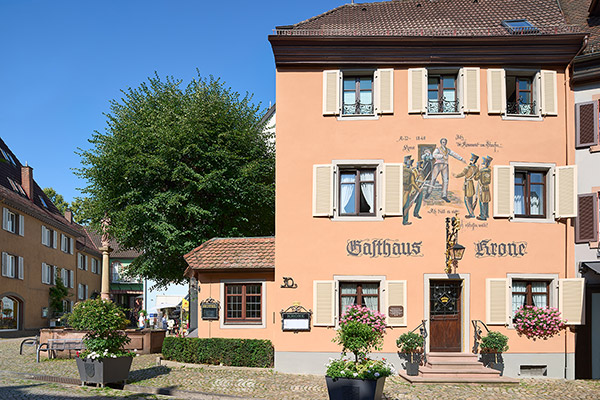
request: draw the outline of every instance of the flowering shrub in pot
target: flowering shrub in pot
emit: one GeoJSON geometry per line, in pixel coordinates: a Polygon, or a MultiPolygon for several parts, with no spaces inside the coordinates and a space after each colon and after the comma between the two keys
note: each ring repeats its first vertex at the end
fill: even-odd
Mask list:
{"type": "Polygon", "coordinates": [[[562,320],[560,311],[556,308],[549,307],[521,306],[515,313],[513,324],[519,335],[523,335],[530,339],[547,339],[557,334],[562,330],[566,328],[566,320],[562,320]]]}
{"type": "Polygon", "coordinates": [[[133,353],[122,349],[130,340],[122,330],[128,325],[129,321],[122,310],[111,301],[99,299],[89,299],[83,302],[77,303],[69,317],[69,325],[75,329],[87,331],[84,340],[85,350],[79,352],[76,360],[82,382],[105,384],[126,381],[132,361],[133,353]]]}
{"type": "Polygon", "coordinates": [[[381,399],[385,378],[395,373],[394,367],[384,359],[380,360],[375,360],[367,358],[368,353],[382,348],[385,331],[385,315],[362,306],[356,305],[349,307],[341,317],[337,334],[333,341],[343,347],[341,359],[331,359],[327,365],[326,378],[330,400],[344,400],[349,386],[360,393],[359,399],[381,399]],[[353,357],[346,358],[347,353],[352,353],[353,357]]]}
{"type": "Polygon", "coordinates": [[[401,352],[408,355],[408,360],[406,365],[407,375],[412,376],[417,376],[421,357],[419,356],[423,351],[424,339],[421,335],[414,332],[408,332],[403,334],[397,339],[396,343],[401,352]]]}

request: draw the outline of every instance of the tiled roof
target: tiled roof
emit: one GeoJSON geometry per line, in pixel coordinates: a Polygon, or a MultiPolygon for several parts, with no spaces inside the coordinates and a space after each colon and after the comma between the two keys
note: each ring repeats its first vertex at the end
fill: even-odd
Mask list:
{"type": "Polygon", "coordinates": [[[560,0],[560,4],[565,16],[567,23],[579,26],[582,31],[590,34],[588,44],[583,53],[585,54],[597,52],[600,52],[600,16],[589,16],[589,7],[592,1],[588,0],[560,0]]]}
{"type": "Polygon", "coordinates": [[[80,233],[70,222],[66,220],[62,214],[50,200],[39,186],[34,179],[33,186],[33,197],[31,200],[25,195],[14,190],[9,179],[22,186],[21,175],[21,170],[22,164],[4,141],[0,138],[0,165],[0,199],[10,206],[14,207],[22,212],[30,215],[42,221],[47,224],[73,235],[77,237],[80,233]],[[6,160],[5,153],[11,160],[6,160]],[[42,198],[46,205],[42,204],[42,198]]]}
{"type": "Polygon", "coordinates": [[[251,269],[273,269],[275,265],[275,237],[252,237],[250,238],[213,238],[204,243],[184,256],[185,259],[191,269],[202,270],[228,270],[251,269]]]}
{"type": "MultiPolygon", "coordinates": [[[[122,249],[118,242],[112,237],[110,241],[110,247],[114,250],[110,253],[110,257],[113,258],[134,259],[143,254],[139,251],[131,249],[122,249]]],[[[96,248],[102,247],[101,242],[101,234],[93,230],[89,227],[85,228],[87,234],[90,239],[94,244],[96,248]]]]}
{"type": "Polygon", "coordinates": [[[511,34],[501,24],[503,20],[526,19],[538,29],[537,34],[573,33],[579,31],[567,25],[556,0],[396,0],[370,3],[346,4],[291,26],[277,27],[277,34],[284,35],[331,36],[505,36],[511,34]]]}
{"type": "Polygon", "coordinates": [[[103,256],[89,235],[89,227],[85,227],[77,224],[74,224],[81,233],[81,237],[77,238],[76,245],[77,250],[86,252],[89,254],[99,257],[103,256]]]}

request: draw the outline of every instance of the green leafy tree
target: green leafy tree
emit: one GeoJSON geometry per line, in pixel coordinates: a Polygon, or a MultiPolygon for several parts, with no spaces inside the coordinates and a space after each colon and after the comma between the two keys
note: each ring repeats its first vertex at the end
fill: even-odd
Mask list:
{"type": "Polygon", "coordinates": [[[49,288],[49,303],[51,316],[55,317],[56,316],[64,311],[63,302],[66,298],[70,296],[68,289],[64,284],[60,276],[57,276],[55,282],[55,286],[49,288]]]}
{"type": "Polygon", "coordinates": [[[43,189],[43,191],[46,195],[58,209],[63,215],[70,206],[68,202],[66,201],[62,195],[57,193],[52,187],[48,187],[43,189]]]}
{"type": "Polygon", "coordinates": [[[199,76],[183,88],[182,82],[169,77],[162,81],[157,75],[136,88],[123,91],[123,99],[112,100],[105,133],[96,132],[89,141],[92,149],[79,151],[83,165],[76,173],[88,182],[83,191],[89,198],[88,215],[96,228],[105,214],[112,220],[109,232],[123,247],[143,252],[130,266],[128,272],[156,280],[160,285],[182,280],[186,265],[182,256],[206,240],[215,237],[260,236],[274,234],[274,150],[270,135],[264,132],[260,108],[253,104],[248,93],[243,97],[212,77],[204,79],[199,76]]]}
{"type": "Polygon", "coordinates": [[[87,217],[86,210],[89,202],[87,198],[83,197],[75,197],[71,203],[67,202],[62,195],[56,192],[51,186],[43,189],[44,192],[57,208],[64,215],[68,208],[73,212],[73,221],[82,225],[88,225],[91,220],[87,217]]]}

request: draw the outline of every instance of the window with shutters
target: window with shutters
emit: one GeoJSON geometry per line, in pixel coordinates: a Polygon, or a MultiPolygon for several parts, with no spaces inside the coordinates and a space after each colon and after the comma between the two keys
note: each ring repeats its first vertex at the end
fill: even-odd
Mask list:
{"type": "Polygon", "coordinates": [[[459,113],[460,111],[459,103],[458,82],[457,73],[436,74],[433,70],[428,72],[427,101],[427,114],[438,114],[459,113]]]}
{"type": "Polygon", "coordinates": [[[61,250],[65,253],[72,253],[73,241],[73,239],[67,235],[61,234],[61,250]]]}
{"type": "Polygon", "coordinates": [[[339,315],[341,316],[349,306],[356,305],[362,305],[374,311],[379,311],[380,309],[379,295],[380,286],[379,282],[339,282],[339,315]]]}
{"type": "Polygon", "coordinates": [[[56,248],[57,235],[55,231],[46,227],[42,225],[42,244],[48,247],[56,248]]]}
{"type": "Polygon", "coordinates": [[[597,100],[588,102],[578,103],[575,106],[576,148],[588,148],[592,146],[596,146],[600,143],[599,134],[599,101],[597,100]]]}
{"type": "Polygon", "coordinates": [[[78,253],[77,256],[77,265],[78,269],[84,269],[85,265],[85,255],[81,253],[78,253]]]}
{"type": "Polygon", "coordinates": [[[3,208],[3,229],[7,231],[18,235],[22,228],[19,225],[23,220],[22,216],[6,208],[3,208]]]}
{"type": "Polygon", "coordinates": [[[339,169],[339,216],[376,216],[376,168],[344,168],[339,169]]]}
{"type": "Polygon", "coordinates": [[[550,281],[512,280],[512,316],[521,307],[525,306],[548,307],[550,306],[550,281]]]}
{"type": "Polygon", "coordinates": [[[344,74],[343,78],[342,115],[346,116],[357,115],[374,115],[373,88],[373,75],[358,75],[344,74]]]}
{"type": "Polygon", "coordinates": [[[9,278],[17,278],[18,261],[18,257],[14,255],[8,253],[2,252],[2,276],[9,278]]]}
{"type": "Polygon", "coordinates": [[[546,179],[547,171],[527,170],[521,170],[515,169],[514,176],[514,212],[516,217],[529,218],[546,218],[547,210],[547,190],[546,179]]]}
{"type": "Polygon", "coordinates": [[[537,99],[537,80],[535,74],[531,75],[524,73],[517,74],[513,72],[507,71],[506,76],[506,114],[514,116],[535,116],[539,115],[539,102],[537,99]]]}
{"type": "Polygon", "coordinates": [[[224,283],[225,298],[224,319],[226,324],[262,324],[263,287],[262,283],[224,283]]]}
{"type": "Polygon", "coordinates": [[[42,263],[42,283],[47,284],[54,284],[55,279],[54,274],[55,267],[51,265],[44,263],[42,263]]]}

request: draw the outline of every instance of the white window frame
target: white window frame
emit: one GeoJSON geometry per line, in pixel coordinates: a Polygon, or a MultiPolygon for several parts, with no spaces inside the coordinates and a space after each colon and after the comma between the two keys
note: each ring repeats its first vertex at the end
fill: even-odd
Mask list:
{"type": "MultiPolygon", "coordinates": [[[[509,164],[514,170],[539,171],[546,171],[546,194],[545,192],[546,198],[546,218],[524,218],[515,216],[511,221],[516,222],[541,223],[555,223],[556,221],[554,217],[554,195],[555,191],[554,178],[555,169],[556,165],[553,163],[540,163],[518,162],[512,162],[509,164]]],[[[514,173],[513,175],[512,183],[514,191],[514,173]]],[[[514,194],[512,200],[514,208],[514,194]]]]}
{"type": "Polygon", "coordinates": [[[333,191],[333,207],[334,209],[332,221],[383,221],[382,211],[383,189],[383,182],[382,175],[384,162],[381,160],[333,160],[332,163],[334,177],[333,182],[334,186],[333,191]],[[345,168],[375,168],[375,216],[348,216],[340,215],[339,199],[340,171],[345,168]]]}
{"type": "Polygon", "coordinates": [[[549,307],[558,308],[558,290],[559,274],[507,274],[508,293],[509,299],[507,312],[509,316],[507,325],[509,329],[515,329],[513,322],[514,315],[512,310],[513,306],[512,290],[513,284],[513,280],[522,281],[541,281],[549,283],[549,307]]]}
{"type": "Polygon", "coordinates": [[[266,295],[267,295],[266,288],[267,290],[266,280],[262,279],[224,279],[219,282],[220,292],[220,303],[222,306],[219,311],[220,315],[219,321],[221,329],[262,329],[266,328],[267,309],[266,304],[267,300],[266,295]],[[252,324],[240,322],[241,323],[225,323],[225,305],[226,307],[225,298],[225,284],[261,284],[261,324],[256,323],[252,324]]]}
{"type": "Polygon", "coordinates": [[[18,214],[15,213],[8,209],[4,208],[4,213],[3,217],[6,218],[6,222],[2,225],[4,226],[6,231],[13,233],[18,233],[17,231],[18,219],[18,214]]]}
{"type": "Polygon", "coordinates": [[[339,106],[340,112],[337,120],[375,120],[379,119],[379,115],[376,111],[375,106],[376,98],[375,77],[376,69],[366,68],[368,69],[341,69],[339,72],[340,78],[339,92],[339,106]],[[343,90],[344,74],[347,76],[370,76],[372,79],[372,90],[373,114],[343,114],[343,109],[344,101],[343,96],[344,88],[343,90]]]}
{"type": "Polygon", "coordinates": [[[541,98],[541,70],[535,69],[519,69],[510,68],[505,70],[503,86],[504,84],[504,98],[503,100],[505,109],[502,115],[502,120],[537,121],[543,121],[541,98]],[[509,74],[510,76],[525,77],[532,77],[532,88],[531,86],[532,98],[536,103],[535,109],[536,113],[534,114],[508,114],[508,105],[507,81],[509,74]]]}
{"type": "Polygon", "coordinates": [[[84,268],[85,262],[85,257],[83,253],[77,253],[77,268],[81,270],[85,269],[84,268]]]}
{"type": "Polygon", "coordinates": [[[375,283],[379,283],[379,302],[380,308],[379,312],[387,315],[387,313],[382,310],[387,310],[387,295],[384,293],[386,285],[386,275],[333,275],[334,287],[334,317],[335,329],[339,328],[340,310],[340,283],[364,282],[375,283]]]}
{"type": "Polygon", "coordinates": [[[49,264],[43,263],[42,264],[42,283],[45,284],[50,285],[52,284],[52,280],[53,266],[49,264]]]}
{"type": "Polygon", "coordinates": [[[12,254],[6,252],[2,252],[2,274],[1,276],[14,279],[18,277],[18,269],[19,257],[12,254]]]}
{"type": "Polygon", "coordinates": [[[457,67],[455,68],[427,68],[425,76],[425,92],[426,90],[425,99],[425,113],[423,114],[423,118],[429,118],[433,119],[444,118],[465,118],[464,107],[464,96],[463,89],[464,77],[461,76],[462,68],[457,67]],[[456,95],[456,100],[458,101],[459,111],[450,113],[429,113],[428,108],[429,99],[428,96],[429,89],[428,82],[430,75],[436,76],[447,75],[456,75],[456,81],[455,85],[456,95]]]}

